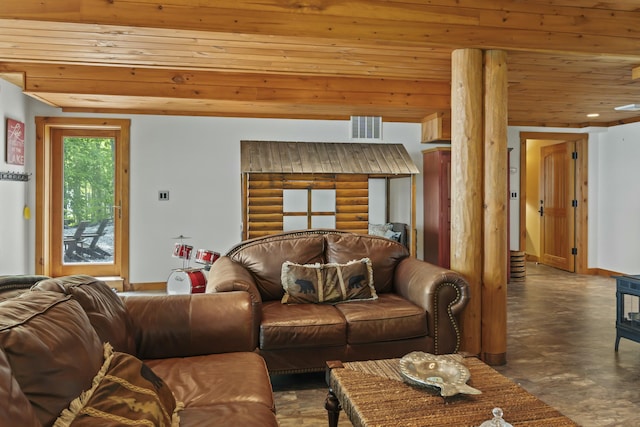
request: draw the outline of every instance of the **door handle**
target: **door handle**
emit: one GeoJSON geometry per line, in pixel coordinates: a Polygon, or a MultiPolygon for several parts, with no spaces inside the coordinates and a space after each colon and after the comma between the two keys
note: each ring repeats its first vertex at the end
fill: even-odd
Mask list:
{"type": "Polygon", "coordinates": [[[537,211],[539,212],[541,217],[543,216],[544,210],[542,206],[541,206],[539,210],[537,211]]]}
{"type": "Polygon", "coordinates": [[[119,205],[115,205],[111,206],[112,210],[112,214],[115,218],[115,213],[117,209],[118,212],[118,218],[121,218],[121,206],[119,205]]]}

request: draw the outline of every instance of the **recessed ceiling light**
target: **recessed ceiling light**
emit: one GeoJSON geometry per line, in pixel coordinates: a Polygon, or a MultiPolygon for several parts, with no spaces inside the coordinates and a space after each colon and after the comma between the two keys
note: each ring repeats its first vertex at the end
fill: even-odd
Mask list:
{"type": "Polygon", "coordinates": [[[599,117],[599,113],[591,113],[586,115],[588,116],[586,117],[592,118],[599,117]]]}
{"type": "Polygon", "coordinates": [[[620,106],[613,108],[617,111],[640,111],[640,104],[627,104],[629,105],[620,106]]]}

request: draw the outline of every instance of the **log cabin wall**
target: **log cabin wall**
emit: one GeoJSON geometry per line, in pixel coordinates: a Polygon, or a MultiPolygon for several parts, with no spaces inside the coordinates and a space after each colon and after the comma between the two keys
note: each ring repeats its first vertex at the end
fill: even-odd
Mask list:
{"type": "Polygon", "coordinates": [[[351,175],[345,174],[338,174],[336,181],[336,229],[343,230],[357,233],[368,234],[369,215],[368,211],[369,207],[368,175],[356,174],[351,175]]]}
{"type": "MultiPolygon", "coordinates": [[[[246,216],[245,239],[255,238],[282,232],[284,225],[283,193],[285,189],[328,190],[336,190],[336,195],[335,215],[336,219],[336,229],[358,233],[367,234],[368,230],[368,175],[360,174],[271,174],[253,173],[247,174],[246,185],[246,216]]],[[[307,228],[312,228],[310,223],[307,228]]]]}

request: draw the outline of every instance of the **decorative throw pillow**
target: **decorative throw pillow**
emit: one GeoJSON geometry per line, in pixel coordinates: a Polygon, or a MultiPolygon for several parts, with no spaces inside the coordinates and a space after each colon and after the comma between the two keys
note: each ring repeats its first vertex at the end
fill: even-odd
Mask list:
{"type": "Polygon", "coordinates": [[[97,425],[111,427],[127,425],[167,427],[179,426],[178,411],[183,408],[182,404],[176,402],[174,395],[165,383],[145,363],[133,356],[125,353],[115,352],[109,343],[104,343],[105,361],[92,382],[92,387],[71,402],[69,408],[64,410],[56,421],[53,427],[77,427],[97,425]]]}
{"type": "Polygon", "coordinates": [[[390,230],[386,232],[385,231],[384,237],[389,238],[387,239],[393,240],[399,242],[402,234],[400,231],[394,231],[390,230]]]}
{"type": "Polygon", "coordinates": [[[386,237],[386,233],[392,230],[393,226],[391,223],[379,224],[372,224],[370,223],[368,227],[368,234],[377,236],[386,237]]]}
{"type": "Polygon", "coordinates": [[[351,261],[345,264],[322,264],[318,263],[302,265],[287,261],[283,263],[281,279],[285,294],[282,299],[282,303],[331,303],[354,300],[369,300],[378,299],[373,283],[373,271],[369,257],[364,259],[351,261]]]}

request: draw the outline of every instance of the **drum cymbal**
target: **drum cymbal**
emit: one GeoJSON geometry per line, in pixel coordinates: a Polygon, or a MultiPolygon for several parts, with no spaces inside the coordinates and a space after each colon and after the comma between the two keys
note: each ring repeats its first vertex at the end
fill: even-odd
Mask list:
{"type": "Polygon", "coordinates": [[[184,235],[180,235],[176,237],[171,238],[174,239],[189,239],[192,237],[182,236],[184,235]]]}

